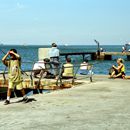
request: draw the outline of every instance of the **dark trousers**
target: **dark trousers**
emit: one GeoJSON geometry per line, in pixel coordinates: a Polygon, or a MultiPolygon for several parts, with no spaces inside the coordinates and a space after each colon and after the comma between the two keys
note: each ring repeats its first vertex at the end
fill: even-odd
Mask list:
{"type": "Polygon", "coordinates": [[[52,69],[51,67],[51,73],[55,76],[57,76],[59,73],[59,57],[51,57],[50,60],[52,69]]]}

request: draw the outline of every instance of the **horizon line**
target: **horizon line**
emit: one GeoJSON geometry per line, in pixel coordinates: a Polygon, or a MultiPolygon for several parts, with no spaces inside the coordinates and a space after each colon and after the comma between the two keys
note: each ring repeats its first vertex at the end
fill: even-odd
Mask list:
{"type": "MultiPolygon", "coordinates": [[[[46,46],[51,46],[51,44],[1,44],[0,46],[16,46],[14,45],[19,46],[43,46],[41,45],[46,46]]],[[[79,44],[81,45],[77,44],[58,44],[56,45],[63,46],[91,46],[89,45],[94,46],[98,46],[95,44],[79,44]]],[[[105,46],[112,45],[110,46],[114,45],[113,46],[117,45],[115,46],[122,45],[126,45],[124,44],[101,44],[99,45],[103,46],[107,45],[105,46]]]]}

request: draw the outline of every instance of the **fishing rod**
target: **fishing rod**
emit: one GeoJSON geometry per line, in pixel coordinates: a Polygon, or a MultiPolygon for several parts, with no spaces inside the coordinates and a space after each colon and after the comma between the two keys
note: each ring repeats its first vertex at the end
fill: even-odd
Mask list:
{"type": "Polygon", "coordinates": [[[93,41],[97,44],[98,47],[97,50],[97,55],[100,56],[100,43],[96,40],[93,41]]]}
{"type": "Polygon", "coordinates": [[[0,51],[5,55],[6,54],[1,48],[0,51]]]}
{"type": "MultiPolygon", "coordinates": [[[[4,70],[4,73],[2,73],[3,75],[4,81],[4,85],[6,83],[6,79],[5,72],[6,74],[7,65],[4,70]]],[[[0,50],[5,56],[5,53],[1,48],[0,50]]]]}
{"type": "Polygon", "coordinates": [[[94,38],[94,40],[99,46],[100,43],[96,40],[94,38]]]}

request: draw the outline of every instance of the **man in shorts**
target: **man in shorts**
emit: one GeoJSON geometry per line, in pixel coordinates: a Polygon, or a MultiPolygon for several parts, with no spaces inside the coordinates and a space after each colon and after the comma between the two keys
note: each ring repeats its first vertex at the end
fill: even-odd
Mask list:
{"type": "Polygon", "coordinates": [[[15,49],[11,49],[11,50],[7,52],[7,53],[2,59],[3,64],[7,66],[8,68],[8,72],[9,84],[7,92],[7,98],[5,102],[4,101],[4,105],[6,105],[10,104],[10,100],[11,92],[16,86],[16,89],[21,91],[23,98],[24,99],[20,100],[26,103],[28,102],[28,98],[25,94],[25,92],[23,88],[22,81],[23,81],[21,73],[21,58],[19,54],[17,54],[17,50],[15,49]],[[8,56],[10,57],[8,60],[8,56]]]}

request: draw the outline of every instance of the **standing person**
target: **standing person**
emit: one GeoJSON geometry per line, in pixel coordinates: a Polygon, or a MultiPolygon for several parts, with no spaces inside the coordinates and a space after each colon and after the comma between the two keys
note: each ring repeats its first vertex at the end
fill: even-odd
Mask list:
{"type": "Polygon", "coordinates": [[[100,52],[104,52],[104,49],[102,48],[100,48],[100,52]]]}
{"type": "Polygon", "coordinates": [[[126,51],[126,46],[123,46],[122,49],[122,53],[125,53],[126,51]]]}
{"type": "Polygon", "coordinates": [[[26,103],[28,102],[28,98],[25,94],[25,92],[23,88],[22,82],[23,80],[21,74],[21,58],[19,54],[17,54],[17,50],[15,49],[11,49],[2,59],[3,64],[7,66],[9,70],[8,71],[9,84],[7,92],[7,98],[5,102],[4,101],[4,105],[6,105],[10,104],[11,89],[12,91],[16,86],[16,89],[21,91],[23,98],[23,100],[22,101],[26,103]],[[10,59],[7,59],[8,56],[10,56],[10,59]]]}
{"type": "Polygon", "coordinates": [[[52,73],[54,74],[55,78],[57,78],[59,71],[58,72],[59,63],[59,59],[60,53],[59,49],[58,49],[56,44],[54,43],[52,43],[52,47],[49,52],[50,61],[52,64],[52,73]]]}

